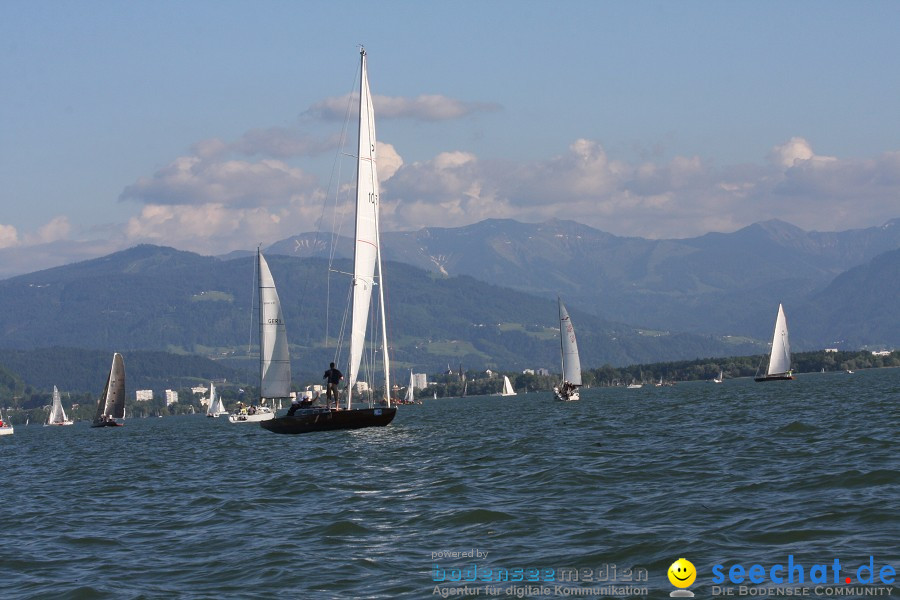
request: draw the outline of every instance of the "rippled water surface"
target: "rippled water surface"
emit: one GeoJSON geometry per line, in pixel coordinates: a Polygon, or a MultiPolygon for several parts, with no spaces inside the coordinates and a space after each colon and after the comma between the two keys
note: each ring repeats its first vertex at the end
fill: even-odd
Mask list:
{"type": "Polygon", "coordinates": [[[424,406],[400,407],[396,421],[386,428],[289,436],[200,416],[129,420],[124,428],[91,429],[86,422],[63,428],[21,427],[0,442],[3,487],[0,535],[0,597],[10,598],[430,598],[435,577],[475,565],[480,569],[603,569],[647,569],[649,597],[666,597],[672,589],[665,572],[676,557],[688,557],[699,571],[693,592],[709,598],[713,564],[797,562],[863,564],[871,557],[900,571],[900,452],[900,369],[805,375],[792,382],[755,383],[749,380],[685,383],[665,388],[584,390],[581,402],[558,404],[548,393],[427,401],[424,406]],[[437,556],[475,549],[486,558],[437,556]]]}

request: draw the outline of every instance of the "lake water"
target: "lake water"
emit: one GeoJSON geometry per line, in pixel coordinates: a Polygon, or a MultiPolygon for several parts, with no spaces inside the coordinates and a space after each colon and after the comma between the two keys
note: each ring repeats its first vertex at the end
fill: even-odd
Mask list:
{"type": "MultiPolygon", "coordinates": [[[[124,428],[16,426],[16,435],[0,438],[3,507],[0,528],[0,598],[428,598],[467,590],[481,597],[636,597],[666,598],[674,589],[665,574],[674,560],[685,556],[698,571],[691,591],[704,598],[728,593],[715,588],[713,567],[762,565],[768,578],[771,566],[792,561],[803,566],[810,596],[836,595],[809,582],[814,564],[832,565],[835,558],[857,586],[857,567],[873,562],[876,577],[885,564],[900,572],[900,452],[900,368],[801,376],[796,381],[757,384],[749,380],[686,383],[664,388],[583,390],[581,402],[558,404],[548,393],[428,401],[422,406],[401,406],[394,422],[386,428],[289,436],[200,416],[128,420],[124,428]],[[566,568],[578,569],[579,581],[558,585],[566,568]],[[648,581],[628,582],[643,573],[648,581]]],[[[740,586],[727,580],[719,586],[739,595],[740,586]]]]}

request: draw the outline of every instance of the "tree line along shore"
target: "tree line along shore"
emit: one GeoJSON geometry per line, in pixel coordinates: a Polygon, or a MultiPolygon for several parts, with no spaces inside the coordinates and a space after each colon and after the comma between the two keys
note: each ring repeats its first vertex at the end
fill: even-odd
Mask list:
{"type": "MultiPolygon", "coordinates": [[[[603,387],[622,386],[634,383],[656,384],[661,382],[668,384],[687,381],[710,380],[721,375],[726,379],[751,377],[764,368],[767,355],[721,357],[614,367],[609,365],[584,370],[582,376],[585,387],[603,387]]],[[[415,398],[422,399],[488,395],[497,393],[502,389],[503,375],[509,376],[517,393],[550,391],[559,381],[559,375],[462,369],[464,370],[430,375],[428,387],[415,390],[415,398]]],[[[22,377],[0,363],[0,403],[7,418],[14,424],[39,423],[46,420],[53,389],[42,389],[26,383],[22,377]]],[[[796,373],[839,372],[875,368],[900,367],[900,351],[886,352],[858,351],[820,351],[792,353],[792,365],[796,373]]],[[[205,413],[204,394],[193,392],[188,386],[178,389],[179,402],[168,405],[158,389],[153,400],[135,401],[134,388],[130,386],[126,414],[131,418],[205,413]]],[[[63,391],[63,403],[72,420],[91,420],[96,409],[97,391],[63,391]]],[[[256,398],[257,389],[252,385],[235,380],[221,386],[217,383],[218,392],[228,408],[256,398]]],[[[304,390],[309,383],[294,386],[296,391],[304,390]]]]}

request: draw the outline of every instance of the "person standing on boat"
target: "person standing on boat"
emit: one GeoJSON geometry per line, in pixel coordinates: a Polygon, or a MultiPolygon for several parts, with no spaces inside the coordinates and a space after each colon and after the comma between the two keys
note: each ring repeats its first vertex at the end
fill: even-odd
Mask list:
{"type": "Polygon", "coordinates": [[[331,361],[330,368],[324,373],[323,378],[327,381],[326,398],[326,406],[330,407],[331,398],[334,398],[336,408],[338,407],[339,395],[338,385],[343,379],[343,374],[335,367],[335,363],[331,361]]]}

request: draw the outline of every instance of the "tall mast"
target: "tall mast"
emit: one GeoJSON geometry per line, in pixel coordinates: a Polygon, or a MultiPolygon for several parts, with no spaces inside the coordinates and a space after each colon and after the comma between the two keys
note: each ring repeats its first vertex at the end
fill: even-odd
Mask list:
{"type": "Polygon", "coordinates": [[[560,336],[561,370],[561,375],[562,381],[564,384],[566,380],[565,371],[565,353],[564,342],[563,337],[565,334],[563,326],[562,313],[562,304],[561,299],[562,298],[558,297],[558,307],[560,326],[560,336]]]}
{"type": "Polygon", "coordinates": [[[264,326],[265,316],[263,292],[261,277],[261,251],[258,245],[257,252],[257,259],[255,267],[255,271],[257,288],[257,296],[259,311],[258,327],[259,333],[259,354],[260,358],[259,363],[259,401],[262,405],[264,390],[264,357],[266,340],[264,326]]]}

